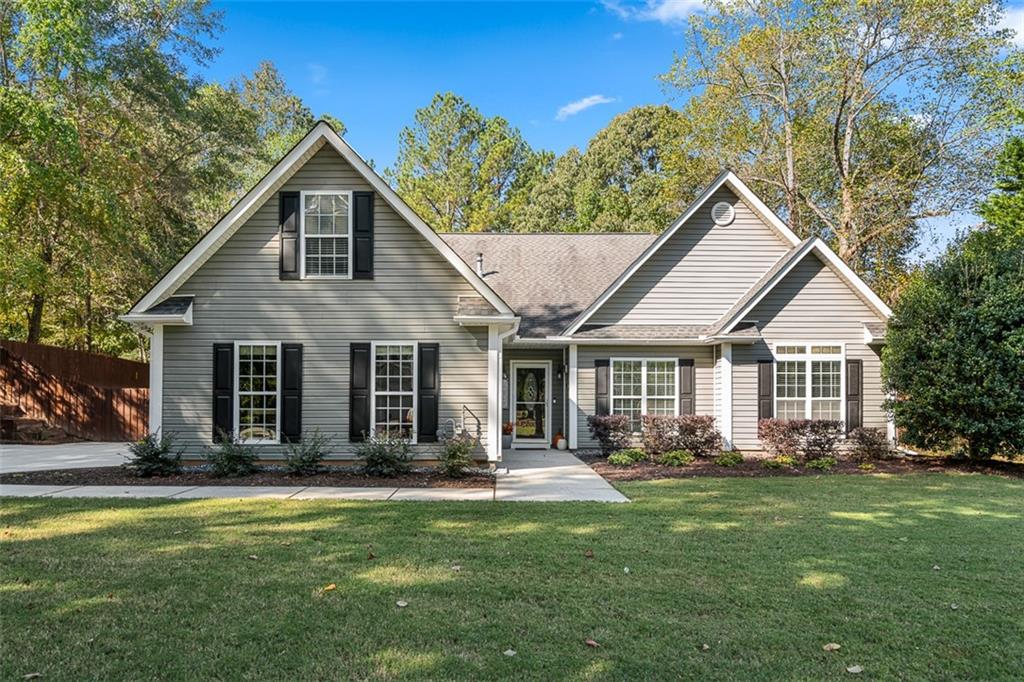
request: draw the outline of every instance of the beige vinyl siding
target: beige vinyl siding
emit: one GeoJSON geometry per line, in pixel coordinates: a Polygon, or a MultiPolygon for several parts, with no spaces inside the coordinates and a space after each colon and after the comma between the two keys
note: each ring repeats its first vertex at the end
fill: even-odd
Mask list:
{"type": "MultiPolygon", "coordinates": [[[[163,430],[175,433],[190,455],[200,454],[211,439],[212,346],[215,342],[252,341],[298,342],[304,345],[303,390],[303,429],[318,428],[337,437],[334,453],[342,456],[353,451],[348,442],[349,345],[353,342],[386,341],[439,342],[441,378],[439,421],[461,418],[464,406],[480,418],[482,434],[486,438],[487,394],[487,328],[464,329],[452,321],[459,295],[476,295],[475,291],[431,245],[377,196],[375,203],[375,280],[320,280],[280,281],[278,275],[278,196],[275,192],[176,293],[195,295],[193,327],[166,327],[165,331],[163,430]]],[[[330,147],[322,148],[282,186],[282,190],[336,189],[371,190],[369,184],[330,147]]],[[[281,446],[259,446],[262,455],[281,453],[281,446]]]]}
{"type": "Polygon", "coordinates": [[[579,346],[578,357],[578,413],[577,448],[590,449],[600,446],[592,437],[587,422],[587,417],[596,413],[595,359],[628,358],[693,358],[695,370],[696,414],[714,414],[714,396],[712,348],[707,346],[646,346],[579,346]]]}
{"type": "Polygon", "coordinates": [[[504,384],[502,389],[503,393],[502,418],[504,422],[509,421],[509,410],[510,402],[514,397],[514,386],[509,363],[515,361],[549,361],[551,366],[551,414],[550,437],[559,432],[565,435],[565,413],[566,377],[564,369],[562,378],[558,379],[558,372],[566,362],[561,348],[530,349],[507,347],[503,353],[503,366],[502,373],[504,384]]]}
{"type": "Polygon", "coordinates": [[[616,292],[588,319],[588,324],[711,324],[719,319],[791,246],[763,222],[761,218],[728,189],[724,187],[714,193],[696,213],[616,292]],[[728,226],[717,226],[711,219],[711,207],[721,200],[735,206],[736,219],[728,226]]]}
{"type": "Polygon", "coordinates": [[[863,321],[881,319],[836,273],[812,253],[805,257],[745,318],[757,321],[764,340],[752,346],[733,345],[733,390],[734,444],[741,449],[760,449],[757,437],[757,360],[773,358],[769,346],[784,341],[833,341],[845,343],[846,359],[861,359],[863,363],[864,389],[864,426],[882,428],[886,427],[886,416],[881,404],[885,398],[882,387],[879,351],[864,344],[863,321]]]}

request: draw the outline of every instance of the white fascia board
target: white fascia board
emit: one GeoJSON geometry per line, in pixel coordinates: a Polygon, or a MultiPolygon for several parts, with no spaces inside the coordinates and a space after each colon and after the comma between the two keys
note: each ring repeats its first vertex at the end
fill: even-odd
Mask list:
{"type": "Polygon", "coordinates": [[[826,265],[832,267],[843,280],[857,292],[882,316],[887,319],[892,315],[891,310],[850,267],[831,250],[826,243],[819,238],[814,238],[794,257],[790,263],[765,284],[755,297],[726,324],[722,331],[727,334],[750,313],[756,306],[780,282],[812,251],[820,256],[826,265]]]}
{"type": "Polygon", "coordinates": [[[572,335],[618,290],[635,274],[637,270],[673,236],[708,200],[722,185],[727,185],[756,212],[792,246],[796,246],[801,241],[783,221],[770,209],[731,171],[725,171],[718,176],[688,207],[684,213],[649,246],[600,296],[577,317],[563,333],[564,337],[572,335]]]}
{"type": "Polygon", "coordinates": [[[490,303],[501,313],[512,315],[514,311],[486,284],[480,276],[447,245],[327,123],[320,121],[296,146],[208,232],[200,240],[155,286],[132,307],[131,313],[141,313],[170,295],[204,262],[213,254],[240,225],[242,218],[260,206],[283,178],[291,172],[313,146],[324,140],[352,165],[387,203],[445,257],[454,268],[490,303]]]}
{"type": "MultiPolygon", "coordinates": [[[[543,341],[548,341],[553,345],[564,345],[568,344],[583,345],[631,345],[672,346],[687,345],[698,346],[705,345],[705,340],[698,338],[684,338],[634,339],[611,338],[597,339],[584,339],[566,336],[548,337],[543,341]]],[[[542,341],[541,339],[530,339],[530,341],[542,341]]]]}
{"type": "Polygon", "coordinates": [[[513,324],[522,318],[507,315],[495,316],[467,315],[455,315],[452,320],[462,326],[476,326],[496,324],[513,324]]]}

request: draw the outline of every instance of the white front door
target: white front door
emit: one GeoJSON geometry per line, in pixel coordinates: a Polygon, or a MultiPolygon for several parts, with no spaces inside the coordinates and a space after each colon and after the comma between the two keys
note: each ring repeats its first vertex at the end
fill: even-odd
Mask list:
{"type": "Polygon", "coordinates": [[[550,381],[551,367],[550,362],[528,362],[512,361],[510,365],[511,384],[510,397],[511,420],[514,424],[513,433],[513,447],[547,447],[553,436],[550,432],[551,424],[550,381]]]}

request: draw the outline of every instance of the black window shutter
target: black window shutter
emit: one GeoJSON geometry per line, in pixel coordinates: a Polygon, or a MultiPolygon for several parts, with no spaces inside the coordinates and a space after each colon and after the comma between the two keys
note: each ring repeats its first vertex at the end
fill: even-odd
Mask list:
{"type": "Polygon", "coordinates": [[[595,380],[596,398],[595,413],[598,415],[606,415],[610,414],[610,410],[609,387],[610,387],[609,376],[610,361],[607,359],[598,359],[594,361],[595,371],[595,380]]]}
{"type": "Polygon", "coordinates": [[[765,419],[773,417],[773,376],[774,364],[772,360],[760,360],[758,363],[758,419],[765,419]]]}
{"type": "Polygon", "coordinates": [[[303,349],[302,344],[281,344],[281,351],[282,355],[281,362],[282,377],[281,386],[281,429],[280,440],[284,443],[300,441],[302,432],[301,416],[302,406],[302,383],[303,349]]]}
{"type": "Polygon", "coordinates": [[[863,363],[859,358],[854,360],[847,360],[846,371],[846,430],[848,434],[852,429],[860,428],[863,424],[863,392],[862,388],[863,378],[863,363]]]}
{"type": "Polygon", "coordinates": [[[439,344],[435,343],[419,344],[417,402],[418,417],[417,432],[418,442],[432,443],[437,442],[440,377],[439,354],[439,344]]]}
{"type": "Polygon", "coordinates": [[[362,442],[370,431],[371,343],[351,343],[350,348],[350,427],[349,438],[350,442],[362,442]]]}
{"type": "Polygon", "coordinates": [[[279,195],[279,239],[280,243],[279,276],[280,280],[296,280],[300,278],[298,247],[300,193],[296,191],[281,191],[279,195]]]}
{"type": "Polygon", "coordinates": [[[683,416],[695,414],[695,368],[694,359],[690,358],[679,358],[679,415],[683,416]]]}
{"type": "Polygon", "coordinates": [[[353,279],[374,279],[374,192],[359,191],[353,193],[353,241],[353,279]]]}
{"type": "Polygon", "coordinates": [[[213,429],[212,438],[214,442],[221,442],[224,436],[230,437],[234,429],[233,401],[234,383],[234,343],[214,343],[213,348],[213,429]]]}

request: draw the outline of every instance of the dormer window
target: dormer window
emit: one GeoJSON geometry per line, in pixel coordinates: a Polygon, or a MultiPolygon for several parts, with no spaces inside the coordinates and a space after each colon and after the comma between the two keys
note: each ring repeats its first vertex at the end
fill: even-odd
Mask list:
{"type": "Polygon", "coordinates": [[[301,258],[303,278],[351,278],[352,213],[351,208],[351,191],[302,191],[301,196],[301,258]]]}

